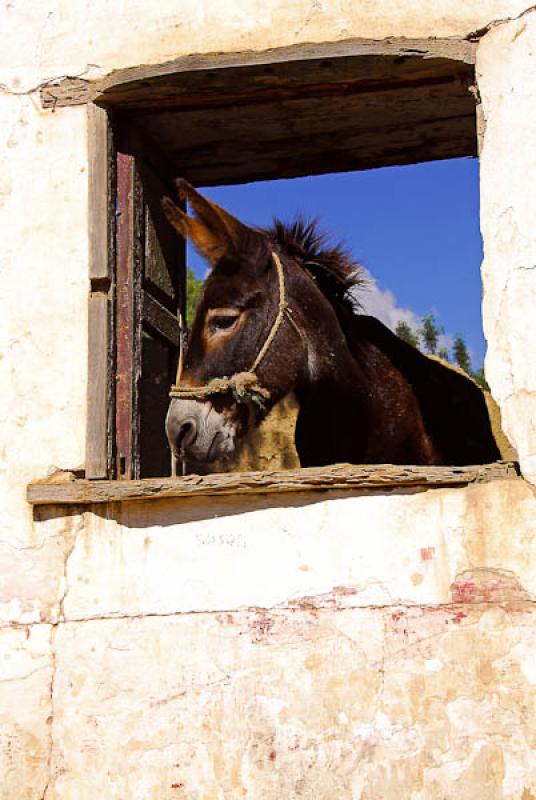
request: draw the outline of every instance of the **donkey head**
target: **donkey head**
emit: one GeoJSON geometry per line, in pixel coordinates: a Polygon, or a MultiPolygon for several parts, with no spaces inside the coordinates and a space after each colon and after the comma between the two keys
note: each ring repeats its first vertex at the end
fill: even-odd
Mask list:
{"type": "MultiPolygon", "coordinates": [[[[163,198],[162,206],[169,221],[180,235],[189,239],[211,267],[198,302],[185,355],[180,387],[206,387],[211,380],[250,371],[271,331],[279,309],[280,296],[278,277],[272,256],[273,246],[267,234],[244,224],[214,203],[210,202],[182,179],[177,184],[180,199],[187,200],[194,216],[187,215],[168,198],[163,198]]],[[[230,458],[236,449],[237,441],[280,399],[293,388],[304,361],[304,347],[298,328],[284,320],[254,372],[264,391],[263,409],[252,403],[238,402],[232,392],[210,395],[200,393],[191,397],[175,397],[171,400],[166,421],[166,429],[172,452],[185,459],[194,471],[204,471],[209,463],[230,458]]]]}

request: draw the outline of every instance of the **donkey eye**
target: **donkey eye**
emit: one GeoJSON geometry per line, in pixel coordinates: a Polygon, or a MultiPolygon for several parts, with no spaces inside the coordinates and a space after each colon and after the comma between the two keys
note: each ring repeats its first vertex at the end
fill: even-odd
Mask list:
{"type": "Polygon", "coordinates": [[[235,324],[237,317],[222,316],[220,317],[214,317],[211,321],[213,327],[219,329],[227,329],[231,327],[235,324]]]}
{"type": "Polygon", "coordinates": [[[234,309],[216,309],[209,311],[207,322],[210,333],[216,333],[231,329],[235,324],[239,318],[240,312],[234,309]]]}

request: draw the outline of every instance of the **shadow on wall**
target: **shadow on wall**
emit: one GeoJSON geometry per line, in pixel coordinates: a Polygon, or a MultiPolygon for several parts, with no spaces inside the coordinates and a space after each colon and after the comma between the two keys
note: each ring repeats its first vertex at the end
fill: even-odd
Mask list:
{"type": "Polygon", "coordinates": [[[332,489],[298,492],[275,492],[267,494],[203,496],[188,498],[166,498],[93,504],[89,506],[70,506],[67,512],[65,505],[43,505],[34,507],[34,521],[39,522],[89,513],[128,528],[168,527],[182,524],[245,514],[264,510],[306,507],[332,500],[350,500],[360,496],[367,497],[393,495],[418,495],[430,490],[426,487],[398,487],[391,489],[383,487],[375,489],[370,488],[346,490],[332,489]]]}

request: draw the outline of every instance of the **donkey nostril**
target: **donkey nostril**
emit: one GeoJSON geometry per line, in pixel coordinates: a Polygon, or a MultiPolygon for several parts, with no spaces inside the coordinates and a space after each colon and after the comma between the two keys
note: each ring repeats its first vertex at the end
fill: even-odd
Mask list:
{"type": "Polygon", "coordinates": [[[176,440],[176,444],[177,452],[182,452],[195,441],[197,433],[197,426],[195,421],[193,418],[189,418],[180,425],[176,440]]]}

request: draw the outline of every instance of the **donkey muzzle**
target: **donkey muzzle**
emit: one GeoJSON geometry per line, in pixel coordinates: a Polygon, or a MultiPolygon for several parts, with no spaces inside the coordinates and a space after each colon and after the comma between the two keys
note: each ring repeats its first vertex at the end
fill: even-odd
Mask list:
{"type": "Polygon", "coordinates": [[[166,432],[171,449],[176,457],[183,458],[201,465],[208,464],[217,460],[230,458],[235,451],[236,429],[235,421],[227,414],[217,411],[210,400],[203,401],[179,398],[171,400],[166,421],[166,432]]]}

